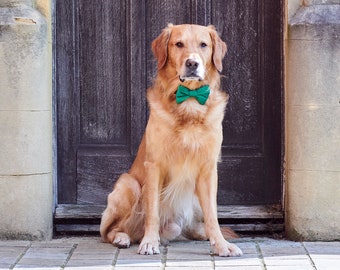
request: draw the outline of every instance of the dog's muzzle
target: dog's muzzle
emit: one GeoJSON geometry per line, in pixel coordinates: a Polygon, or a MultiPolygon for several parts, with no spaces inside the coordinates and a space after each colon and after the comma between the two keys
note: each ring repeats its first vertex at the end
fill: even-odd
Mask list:
{"type": "Polygon", "coordinates": [[[195,80],[202,81],[204,78],[204,69],[202,61],[199,59],[194,57],[190,57],[185,61],[184,66],[182,70],[182,75],[179,76],[179,79],[183,82],[186,80],[195,80]]]}

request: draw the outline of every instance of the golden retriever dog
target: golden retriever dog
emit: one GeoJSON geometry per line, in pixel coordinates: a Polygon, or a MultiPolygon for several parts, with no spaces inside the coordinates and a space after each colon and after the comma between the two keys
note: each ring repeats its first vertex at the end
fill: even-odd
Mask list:
{"type": "MultiPolygon", "coordinates": [[[[108,204],[102,216],[100,231],[103,240],[121,248],[129,247],[131,242],[140,242],[138,254],[160,254],[159,244],[181,237],[199,240],[210,240],[213,252],[220,256],[239,256],[243,253],[237,246],[226,241],[220,229],[217,217],[217,170],[222,140],[222,122],[228,97],[220,88],[220,73],[222,69],[222,60],[226,52],[226,44],[221,40],[213,26],[185,25],[175,25],[169,24],[152,43],[152,49],[158,64],[158,70],[153,85],[147,92],[147,98],[150,110],[150,114],[145,132],[136,157],[129,172],[120,176],[108,198],[108,204]]],[[[236,233],[228,229],[226,238],[236,237],[236,233]]]]}

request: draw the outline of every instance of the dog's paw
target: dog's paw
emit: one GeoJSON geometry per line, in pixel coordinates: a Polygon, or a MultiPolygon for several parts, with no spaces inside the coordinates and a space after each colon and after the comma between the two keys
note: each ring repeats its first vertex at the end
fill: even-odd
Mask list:
{"type": "Polygon", "coordinates": [[[144,255],[148,255],[159,254],[160,252],[159,245],[159,241],[149,241],[145,239],[143,239],[139,246],[138,253],[144,255]]]}
{"type": "Polygon", "coordinates": [[[226,241],[213,245],[213,250],[214,254],[215,254],[222,257],[231,257],[240,256],[243,254],[240,248],[234,244],[232,244],[226,241]]]}
{"type": "Polygon", "coordinates": [[[119,233],[116,233],[115,237],[112,243],[115,246],[121,248],[128,248],[130,245],[130,238],[127,234],[122,232],[117,232],[119,233]]]}

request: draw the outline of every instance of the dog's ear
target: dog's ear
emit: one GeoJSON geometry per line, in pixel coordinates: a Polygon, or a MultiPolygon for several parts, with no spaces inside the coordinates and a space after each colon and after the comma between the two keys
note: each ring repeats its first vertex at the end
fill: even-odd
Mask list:
{"type": "Polygon", "coordinates": [[[167,51],[168,43],[173,25],[168,23],[168,27],[164,29],[160,35],[152,42],[152,50],[158,62],[158,70],[159,70],[165,66],[167,59],[167,51]]]}
{"type": "Polygon", "coordinates": [[[213,62],[216,68],[219,72],[221,72],[223,68],[222,64],[222,60],[224,57],[227,51],[227,47],[226,43],[222,41],[217,32],[214,26],[210,25],[207,27],[209,28],[210,34],[213,44],[213,62]]]}

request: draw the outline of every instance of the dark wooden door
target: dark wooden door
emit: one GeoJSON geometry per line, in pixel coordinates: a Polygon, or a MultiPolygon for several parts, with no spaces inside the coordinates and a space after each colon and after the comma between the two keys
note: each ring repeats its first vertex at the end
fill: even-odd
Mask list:
{"type": "Polygon", "coordinates": [[[147,121],[146,88],[151,84],[156,65],[150,47],[152,41],[169,22],[176,24],[192,23],[215,26],[228,45],[228,53],[224,61],[222,86],[231,95],[224,121],[224,138],[222,150],[222,161],[219,166],[219,184],[218,205],[267,205],[280,204],[282,195],[281,170],[282,123],[281,119],[283,79],[282,75],[283,17],[283,1],[251,0],[199,0],[117,1],[66,0],[56,1],[55,50],[55,82],[58,166],[58,204],[79,205],[106,205],[106,197],[119,175],[128,170],[134,158],[147,121]]]}

